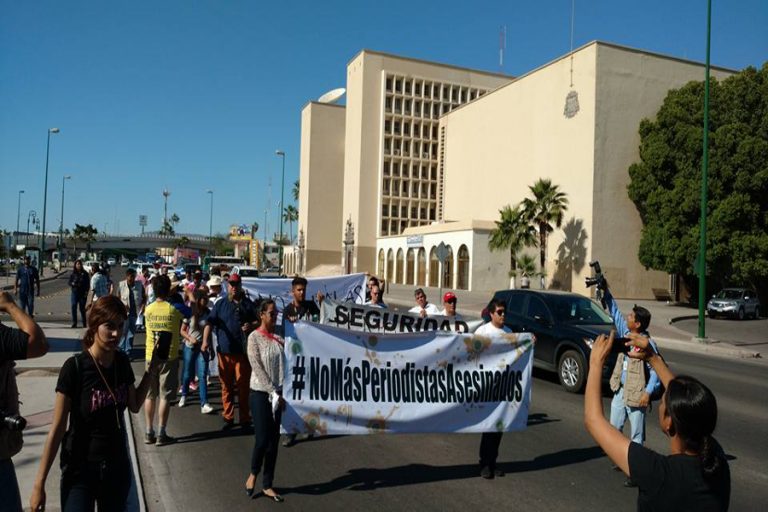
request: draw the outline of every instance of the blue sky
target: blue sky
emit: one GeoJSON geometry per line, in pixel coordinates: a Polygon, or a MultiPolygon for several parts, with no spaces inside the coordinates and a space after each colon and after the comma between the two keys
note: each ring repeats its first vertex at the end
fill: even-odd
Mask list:
{"type": "MultiPolygon", "coordinates": [[[[504,73],[523,74],[569,51],[571,1],[399,1],[200,1],[184,0],[113,2],[37,0],[33,2],[0,0],[0,228],[15,230],[18,192],[22,188],[21,225],[24,230],[29,209],[42,213],[47,128],[61,128],[51,139],[47,228],[59,227],[62,175],[73,175],[66,187],[65,226],[92,223],[99,231],[137,233],[140,213],[149,216],[149,230],[161,227],[164,186],[171,191],[168,208],[182,219],[176,231],[208,234],[210,189],[214,190],[214,232],[224,232],[231,223],[257,222],[263,226],[265,207],[270,209],[269,234],[275,229],[281,163],[274,150],[286,151],[286,205],[299,170],[300,112],[304,104],[333,88],[345,86],[346,63],[362,48],[498,72],[499,26],[508,26],[504,73]],[[268,203],[270,177],[272,202],[268,203]]],[[[576,0],[574,47],[597,39],[694,60],[704,61],[706,0],[648,0],[640,3],[621,0],[576,0]]],[[[736,69],[761,65],[768,57],[768,0],[713,0],[712,64],[736,69]]]]}

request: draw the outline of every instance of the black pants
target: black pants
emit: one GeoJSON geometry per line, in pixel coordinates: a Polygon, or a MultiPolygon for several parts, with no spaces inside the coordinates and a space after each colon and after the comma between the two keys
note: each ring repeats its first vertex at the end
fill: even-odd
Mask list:
{"type": "Polygon", "coordinates": [[[481,468],[487,466],[494,470],[495,468],[503,432],[486,432],[482,434],[479,453],[481,468]]]}
{"type": "Polygon", "coordinates": [[[258,475],[261,470],[263,463],[264,469],[262,477],[262,484],[264,489],[272,488],[278,450],[280,434],[280,424],[281,410],[274,417],[268,394],[264,392],[251,390],[249,399],[254,431],[254,444],[251,461],[251,471],[252,475],[258,475]]]}
{"type": "Polygon", "coordinates": [[[74,327],[77,323],[77,313],[79,309],[82,320],[83,327],[86,327],[86,303],[87,295],[78,294],[72,291],[70,300],[71,304],[71,308],[72,324],[74,327]]]}
{"type": "Polygon", "coordinates": [[[62,471],[61,488],[61,506],[63,512],[94,512],[94,506],[98,505],[99,512],[123,512],[126,506],[131,484],[131,474],[129,460],[122,459],[113,461],[88,462],[78,469],[68,468],[62,471]]]}

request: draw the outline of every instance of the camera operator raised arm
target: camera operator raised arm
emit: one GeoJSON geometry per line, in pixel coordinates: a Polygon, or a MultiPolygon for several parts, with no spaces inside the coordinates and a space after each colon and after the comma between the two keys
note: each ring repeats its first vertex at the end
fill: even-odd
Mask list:
{"type": "Polygon", "coordinates": [[[14,467],[11,457],[20,452],[22,445],[22,431],[26,424],[25,420],[19,416],[19,404],[14,365],[14,361],[44,356],[48,350],[47,340],[41,329],[28,314],[16,305],[11,295],[4,291],[0,295],[0,312],[8,313],[19,329],[0,324],[0,507],[4,510],[21,510],[21,500],[14,467]]]}
{"type": "MultiPolygon", "coordinates": [[[[610,381],[610,387],[614,395],[611,404],[610,422],[617,430],[622,431],[628,417],[631,428],[631,440],[636,443],[642,445],[645,439],[645,418],[651,399],[651,395],[661,387],[657,373],[644,361],[628,357],[623,353],[618,356],[610,381]]],[[[625,319],[609,289],[607,281],[603,279],[601,288],[604,294],[603,300],[614,322],[619,337],[625,338],[633,334],[640,334],[650,337],[647,331],[651,318],[650,312],[645,308],[635,305],[625,319]]],[[[627,478],[624,483],[625,487],[636,487],[631,478],[627,478]]],[[[650,340],[653,350],[658,351],[655,343],[650,340]]]]}

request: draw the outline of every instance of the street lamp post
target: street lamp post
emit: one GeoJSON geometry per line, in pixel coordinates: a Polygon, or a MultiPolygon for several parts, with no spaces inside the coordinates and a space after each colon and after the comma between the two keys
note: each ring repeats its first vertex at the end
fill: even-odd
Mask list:
{"type": "Polygon", "coordinates": [[[209,250],[208,248],[209,255],[212,251],[212,227],[213,205],[213,190],[208,189],[207,192],[210,196],[210,205],[209,228],[209,250]]]}
{"type": "Polygon", "coordinates": [[[27,227],[25,235],[25,250],[28,245],[29,234],[30,226],[30,219],[32,222],[33,228],[37,219],[37,214],[35,210],[30,210],[28,213],[27,223],[27,227]]]}
{"type": "Polygon", "coordinates": [[[163,233],[166,234],[166,226],[168,225],[167,214],[167,206],[168,196],[170,196],[170,191],[166,188],[164,188],[162,194],[164,197],[164,214],[163,233]]]}
{"type": "Polygon", "coordinates": [[[285,162],[285,152],[281,150],[278,150],[274,153],[282,158],[281,190],[281,196],[279,212],[279,219],[280,224],[279,233],[279,238],[280,242],[279,249],[279,262],[280,270],[282,273],[283,267],[283,244],[282,246],[283,238],[283,219],[284,197],[285,162]]]}
{"type": "Polygon", "coordinates": [[[304,256],[305,240],[303,228],[300,228],[298,238],[299,260],[299,274],[303,276],[303,269],[304,265],[303,262],[304,256]]]}
{"type": "Polygon", "coordinates": [[[42,219],[41,246],[40,267],[39,272],[41,276],[44,274],[45,258],[45,236],[46,224],[47,202],[47,187],[48,177],[49,159],[50,137],[52,133],[56,134],[60,132],[59,128],[49,128],[47,132],[46,166],[45,167],[44,196],[44,205],[42,219]]]}
{"type": "Polygon", "coordinates": [[[14,243],[17,247],[18,245],[18,237],[20,226],[20,207],[21,195],[25,193],[25,191],[23,190],[19,190],[18,195],[17,218],[16,235],[15,233],[14,239],[14,243]]]}
{"type": "Polygon", "coordinates": [[[345,270],[345,274],[351,274],[352,270],[352,257],[354,241],[354,226],[350,217],[346,222],[346,224],[343,242],[344,246],[345,270]]]}
{"type": "Polygon", "coordinates": [[[72,179],[70,175],[64,175],[62,179],[62,188],[61,211],[60,223],[59,234],[59,263],[61,264],[62,260],[63,248],[63,222],[64,208],[65,188],[65,184],[66,180],[72,179]]]}

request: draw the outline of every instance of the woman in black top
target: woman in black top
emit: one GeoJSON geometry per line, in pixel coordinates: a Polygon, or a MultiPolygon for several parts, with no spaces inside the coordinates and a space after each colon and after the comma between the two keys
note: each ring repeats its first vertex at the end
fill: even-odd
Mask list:
{"type": "Polygon", "coordinates": [[[77,311],[79,307],[83,327],[86,327],[86,300],[90,286],[90,275],[84,270],[82,260],[78,259],[75,262],[73,271],[70,276],[69,281],[69,285],[71,289],[71,304],[72,328],[77,327],[77,311]]]}
{"type": "Polygon", "coordinates": [[[638,510],[669,511],[693,511],[697,512],[724,511],[728,509],[730,496],[730,473],[724,453],[712,435],[717,421],[717,406],[715,397],[706,386],[694,378],[685,376],[675,377],[658,354],[654,352],[646,337],[632,334],[626,345],[638,348],[629,352],[629,356],[643,359],[650,363],[660,378],[666,389],[659,405],[659,420],[661,428],[669,438],[670,455],[665,456],[630,441],[608,423],[604,417],[601,398],[601,370],[614,342],[613,332],[610,337],[599,336],[592,348],[589,373],[585,393],[585,423],[588,431],[613,462],[639,486],[638,510]]]}
{"type": "MultiPolygon", "coordinates": [[[[135,378],[127,355],[118,350],[121,331],[127,317],[126,308],[117,296],[105,296],[97,300],[90,309],[87,330],[83,338],[84,351],[68,359],[61,369],[56,389],[56,397],[52,425],[47,438],[30,502],[32,511],[45,509],[45,481],[61,444],[62,450],[61,508],[64,512],[90,510],[97,504],[100,511],[124,510],[131,483],[131,472],[127,446],[126,428],[123,413],[126,407],[133,413],[138,412],[152,380],[149,371],[145,373],[138,387],[134,387],[135,378]]],[[[157,372],[154,356],[149,367],[151,372],[157,372]]]]}

